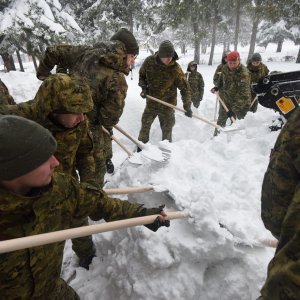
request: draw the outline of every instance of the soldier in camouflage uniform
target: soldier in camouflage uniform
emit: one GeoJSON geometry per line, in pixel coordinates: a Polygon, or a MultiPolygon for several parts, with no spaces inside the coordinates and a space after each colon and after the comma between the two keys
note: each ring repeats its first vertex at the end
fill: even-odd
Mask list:
{"type": "MultiPolygon", "coordinates": [[[[142,88],[141,97],[146,98],[147,94],[169,103],[173,105],[177,105],[177,87],[180,91],[182,96],[183,106],[188,117],[192,117],[191,104],[191,94],[189,85],[181,68],[177,62],[178,56],[174,49],[174,47],[170,41],[163,41],[160,45],[157,53],[146,58],[139,71],[139,85],[142,88]]],[[[156,117],[158,116],[162,132],[162,140],[168,139],[166,140],[172,141],[172,129],[175,124],[174,110],[161,104],[147,98],[146,107],[141,118],[141,128],[138,139],[144,143],[149,142],[149,135],[151,126],[156,117]]]]}
{"type": "MultiPolygon", "coordinates": [[[[12,113],[33,120],[37,122],[49,130],[57,140],[58,146],[55,155],[60,163],[58,170],[62,172],[78,178],[77,171],[81,182],[95,182],[95,164],[93,154],[93,140],[85,114],[89,112],[93,109],[93,102],[90,89],[84,80],[76,77],[58,73],[50,76],[42,83],[35,97],[32,101],[21,103],[15,106],[4,106],[0,108],[0,112],[5,113],[12,113]]],[[[73,244],[73,250],[79,258],[79,265],[87,269],[95,254],[92,237],[85,237],[72,240],[73,244]]],[[[76,227],[88,225],[88,218],[77,220],[72,226],[76,227]]]]}
{"type": "MultiPolygon", "coordinates": [[[[230,114],[239,119],[243,119],[249,110],[251,99],[250,74],[246,67],[240,63],[240,56],[237,51],[233,51],[228,54],[226,58],[227,62],[225,66],[222,69],[220,76],[219,86],[217,86],[210,91],[215,92],[220,91],[224,97],[222,99],[229,110],[230,114]]],[[[223,127],[225,127],[227,119],[230,115],[226,112],[222,105],[220,105],[219,114],[217,124],[223,127]]]]}
{"type": "MultiPolygon", "coordinates": [[[[161,207],[149,209],[138,203],[133,204],[127,201],[109,197],[100,189],[87,183],[81,183],[73,177],[63,173],[53,172],[59,163],[53,154],[56,150],[56,141],[47,129],[30,120],[15,116],[0,116],[0,215],[0,241],[6,240],[66,229],[70,227],[73,219],[81,219],[89,215],[94,220],[112,221],[146,215],[161,214],[154,223],[145,226],[154,231],[161,226],[169,226],[169,221],[165,220],[166,215],[161,207]]],[[[45,299],[58,300],[65,299],[69,300],[80,299],[76,293],[60,276],[64,247],[65,242],[55,242],[47,245],[0,254],[0,291],[1,299],[45,299]]]]}
{"type": "MultiPolygon", "coordinates": [[[[251,84],[256,83],[263,77],[269,74],[269,70],[267,66],[266,65],[262,63],[262,59],[260,54],[258,53],[254,53],[249,61],[247,65],[247,67],[250,73],[251,79],[251,84]]],[[[250,111],[255,112],[257,111],[258,103],[257,99],[252,105],[250,108],[250,111]]],[[[252,98],[251,103],[255,99],[256,95],[252,90],[251,94],[252,98]]]]}
{"type": "Polygon", "coordinates": [[[15,102],[13,98],[10,94],[7,87],[6,86],[0,78],[0,105],[6,105],[10,104],[11,105],[15,104],[15,102]]]}
{"type": "Polygon", "coordinates": [[[51,71],[55,65],[59,66],[59,70],[82,76],[87,80],[92,92],[94,104],[94,109],[90,112],[87,115],[90,122],[95,144],[94,155],[96,166],[96,171],[98,184],[103,185],[106,169],[113,173],[113,166],[111,160],[112,155],[111,138],[102,131],[102,125],[112,134],[112,127],[118,123],[125,104],[125,99],[128,87],[124,75],[128,75],[136,57],[139,52],[139,48],[137,42],[131,32],[123,28],[112,36],[111,42],[99,43],[93,47],[81,46],[61,45],[47,48],[38,68],[37,77],[42,80],[49,76],[51,71]]]}
{"type": "Polygon", "coordinates": [[[269,164],[263,180],[261,203],[261,215],[265,226],[279,241],[275,254],[268,267],[268,273],[266,281],[261,291],[261,300],[296,300],[300,299],[300,262],[299,258],[300,254],[300,184],[300,109],[298,106],[290,115],[287,122],[278,137],[274,147],[271,152],[269,164]]]}
{"type": "Polygon", "coordinates": [[[198,108],[203,97],[204,89],[204,81],[202,75],[198,72],[197,71],[197,64],[194,60],[188,64],[187,71],[185,75],[190,86],[191,92],[191,99],[193,104],[195,108],[198,108]]]}

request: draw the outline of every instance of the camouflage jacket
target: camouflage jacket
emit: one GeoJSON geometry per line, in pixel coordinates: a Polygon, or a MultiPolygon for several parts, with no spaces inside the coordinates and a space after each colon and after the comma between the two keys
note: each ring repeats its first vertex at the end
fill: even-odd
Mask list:
{"type": "Polygon", "coordinates": [[[300,281],[299,272],[300,266],[299,255],[300,233],[300,211],[299,207],[300,199],[300,111],[298,107],[297,111],[293,112],[278,137],[274,147],[271,153],[269,165],[263,181],[262,192],[262,217],[265,227],[270,230],[279,241],[274,258],[269,262],[267,279],[261,291],[263,299],[281,300],[292,299],[300,299],[300,281]]]}
{"type": "MultiPolygon", "coordinates": [[[[0,240],[5,240],[60,230],[69,228],[73,218],[80,219],[89,216],[94,220],[112,221],[139,216],[139,212],[143,209],[142,204],[133,204],[127,201],[108,197],[104,192],[91,185],[79,182],[73,178],[64,174],[55,173],[51,185],[45,188],[36,190],[26,197],[20,196],[0,188],[0,240]]],[[[58,242],[47,245],[6,253],[0,255],[0,291],[1,299],[62,299],[59,293],[61,283],[60,274],[65,242],[58,242]]]]}
{"type": "Polygon", "coordinates": [[[246,111],[249,109],[251,102],[250,74],[246,67],[241,64],[235,69],[231,71],[226,64],[222,69],[220,85],[219,87],[224,96],[224,102],[230,105],[231,109],[235,112],[236,111],[246,111]]]}
{"type": "Polygon", "coordinates": [[[11,105],[15,104],[15,102],[13,98],[9,93],[8,89],[4,83],[0,80],[0,105],[5,105],[9,104],[11,105]]]}
{"type": "Polygon", "coordinates": [[[15,105],[8,105],[0,107],[0,113],[5,114],[12,114],[21,116],[33,120],[37,122],[49,130],[53,135],[57,141],[57,150],[55,153],[56,158],[59,160],[60,164],[57,169],[63,172],[77,177],[76,169],[78,171],[81,181],[94,181],[95,177],[95,164],[93,154],[93,139],[88,124],[88,120],[82,122],[73,128],[65,128],[54,121],[51,117],[51,115],[47,116],[44,109],[47,109],[37,101],[31,100],[33,101],[25,102],[15,105]]]}
{"type": "Polygon", "coordinates": [[[227,63],[223,64],[223,63],[219,65],[218,65],[213,77],[213,82],[214,86],[220,88],[221,84],[221,80],[222,76],[221,76],[223,68],[226,64],[227,63]]]}
{"type": "Polygon", "coordinates": [[[256,66],[258,67],[252,65],[250,61],[247,65],[247,67],[250,73],[251,77],[251,83],[256,83],[260,80],[259,79],[269,74],[269,70],[267,66],[261,62],[259,66],[256,66]]]}
{"type": "MultiPolygon", "coordinates": [[[[139,86],[144,90],[146,90],[149,95],[157,98],[163,101],[165,101],[173,105],[177,105],[177,88],[179,89],[182,97],[183,104],[184,110],[189,110],[191,106],[191,94],[190,90],[189,85],[181,68],[177,62],[173,60],[169,65],[164,65],[160,60],[156,54],[155,54],[146,58],[139,71],[139,86]]],[[[153,107],[162,108],[166,107],[161,104],[157,103],[152,100],[147,99],[147,105],[153,107]]]]}
{"type": "Polygon", "coordinates": [[[196,99],[201,101],[203,97],[204,89],[204,81],[202,76],[199,72],[195,71],[191,71],[193,72],[188,72],[185,74],[188,82],[190,86],[191,91],[191,95],[192,99],[196,99]]]}
{"type": "Polygon", "coordinates": [[[93,94],[94,108],[91,112],[87,114],[92,127],[99,125],[110,128],[118,123],[123,111],[128,86],[124,74],[128,76],[129,70],[127,63],[127,56],[124,44],[117,41],[114,42],[100,43],[93,47],[64,45],[60,45],[52,47],[48,47],[40,62],[37,73],[37,77],[42,79],[50,75],[50,71],[57,65],[60,72],[67,72],[71,74],[77,74],[86,78],[93,94]]]}
{"type": "MultiPolygon", "coordinates": [[[[271,152],[269,165],[265,174],[262,187],[261,208],[261,215],[265,226],[278,240],[280,237],[283,223],[287,216],[287,211],[295,209],[294,213],[299,211],[295,207],[291,206],[292,200],[295,194],[297,188],[299,191],[300,173],[300,109],[298,108],[289,118],[287,122],[281,131],[271,152]]],[[[299,216],[293,220],[298,220],[299,216]]],[[[295,225],[290,224],[291,228],[295,225]]],[[[293,222],[292,218],[289,222],[293,222]]]]}

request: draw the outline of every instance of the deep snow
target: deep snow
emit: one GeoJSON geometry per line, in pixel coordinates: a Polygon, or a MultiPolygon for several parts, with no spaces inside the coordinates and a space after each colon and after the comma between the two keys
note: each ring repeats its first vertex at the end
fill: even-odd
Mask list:
{"type": "MultiPolygon", "coordinates": [[[[228,134],[224,133],[212,139],[213,127],[195,119],[186,118],[182,113],[176,113],[176,124],[173,130],[173,143],[160,142],[161,134],[158,120],[152,125],[151,136],[151,144],[163,146],[171,150],[172,154],[168,162],[164,163],[144,159],[144,164],[138,167],[127,162],[122,164],[128,155],[113,143],[114,155],[113,161],[118,168],[113,176],[107,175],[107,187],[120,187],[152,184],[156,186],[165,188],[167,192],[151,192],[129,196],[130,201],[144,203],[148,208],[166,203],[166,211],[188,209],[192,217],[185,220],[173,220],[169,228],[161,228],[156,234],[143,227],[137,227],[92,236],[98,252],[93,261],[89,271],[78,267],[76,257],[72,251],[69,240],[66,244],[62,275],[76,290],[83,300],[137,299],[238,300],[256,299],[266,276],[267,265],[274,253],[274,249],[259,246],[258,239],[272,239],[271,235],[264,227],[260,218],[260,199],[262,179],[268,163],[269,154],[279,132],[270,132],[269,127],[278,116],[274,111],[260,107],[255,114],[249,112],[245,119],[238,122],[237,127],[245,129],[228,134]],[[221,227],[220,223],[227,227],[221,227]]],[[[129,87],[124,112],[118,125],[137,138],[140,127],[140,120],[145,104],[145,100],[139,97],[140,89],[137,84],[139,66],[148,53],[142,52],[133,71],[133,80],[127,79],[129,87]]],[[[16,72],[0,73],[0,77],[7,85],[12,94],[18,102],[33,98],[40,83],[36,78],[31,65],[26,63],[26,73],[16,72]]],[[[214,116],[215,96],[208,91],[212,88],[212,76],[221,57],[221,48],[215,55],[215,62],[212,67],[201,63],[197,69],[203,75],[205,83],[204,98],[198,110],[193,108],[194,113],[204,116],[212,120],[214,116]]],[[[289,43],[285,43],[281,55],[274,52],[275,45],[270,45],[261,55],[270,70],[291,71],[299,69],[299,64],[281,61],[285,55],[297,55],[298,48],[289,43]],[[270,57],[273,61],[267,62],[270,57]]],[[[180,58],[179,62],[184,70],[193,58],[191,51],[180,58]]],[[[134,150],[136,146],[114,129],[114,133],[129,149],[134,150]]],[[[248,51],[241,49],[241,55],[244,63],[248,51]]],[[[203,62],[208,60],[208,53],[200,58],[203,62]]],[[[178,106],[183,106],[178,93],[178,106]]]]}

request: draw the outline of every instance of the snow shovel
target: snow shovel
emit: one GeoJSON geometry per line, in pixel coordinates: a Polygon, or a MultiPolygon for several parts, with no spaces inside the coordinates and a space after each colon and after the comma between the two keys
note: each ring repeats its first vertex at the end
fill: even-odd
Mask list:
{"type": "Polygon", "coordinates": [[[217,98],[218,100],[221,104],[228,115],[231,121],[231,124],[236,122],[236,120],[233,116],[233,115],[232,111],[229,111],[229,110],[225,103],[219,95],[218,91],[217,94],[217,98]]]}
{"type": "MultiPolygon", "coordinates": [[[[223,132],[229,133],[228,132],[240,130],[241,129],[227,129],[222,127],[214,122],[213,122],[206,118],[201,116],[199,116],[193,113],[192,117],[200,120],[210,125],[223,132]]],[[[174,109],[185,113],[186,111],[183,109],[166,102],[151,96],[147,95],[147,98],[157,102],[174,109]]]]}
{"type": "Polygon", "coordinates": [[[102,130],[107,134],[109,135],[111,139],[115,141],[127,154],[129,157],[133,155],[133,153],[124,146],[125,145],[121,143],[115,136],[110,134],[110,133],[106,128],[102,126],[102,130]]]}
{"type": "Polygon", "coordinates": [[[113,126],[131,141],[139,148],[144,151],[142,151],[142,155],[151,160],[162,162],[168,160],[170,157],[170,150],[166,149],[158,148],[157,147],[153,145],[150,148],[148,145],[144,145],[144,144],[134,138],[124,130],[118,125],[113,126]]]}
{"type": "Polygon", "coordinates": [[[134,187],[118,188],[111,188],[105,189],[104,187],[103,191],[108,195],[114,195],[129,194],[138,193],[142,193],[150,191],[154,191],[154,187],[152,186],[142,186],[138,187],[134,187]]]}
{"type": "MultiPolygon", "coordinates": [[[[159,215],[157,213],[156,215],[152,215],[122,220],[105,223],[86,226],[80,227],[64,230],[52,232],[36,235],[13,239],[1,241],[0,244],[0,253],[5,253],[23,249],[35,247],[62,241],[75,238],[86,236],[93,234],[105,232],[142,225],[149,224],[153,223],[159,215]]],[[[174,212],[164,212],[168,215],[164,218],[167,220],[177,219],[188,218],[190,215],[188,211],[176,211],[174,212]]]]}

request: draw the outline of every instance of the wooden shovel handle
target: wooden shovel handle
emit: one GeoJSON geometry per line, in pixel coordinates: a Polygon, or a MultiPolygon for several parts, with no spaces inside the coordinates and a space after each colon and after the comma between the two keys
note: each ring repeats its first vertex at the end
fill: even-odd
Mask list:
{"type": "Polygon", "coordinates": [[[154,190],[152,186],[143,186],[141,187],[132,187],[120,188],[116,188],[102,189],[104,190],[106,194],[111,195],[130,194],[137,193],[141,193],[145,192],[152,191],[154,190]]]}
{"type": "Polygon", "coordinates": [[[144,145],[134,138],[128,133],[124,130],[118,125],[114,125],[114,129],[115,128],[125,136],[131,141],[135,144],[142,150],[145,148],[144,145]]]}
{"type": "MultiPolygon", "coordinates": [[[[223,107],[226,112],[229,112],[229,110],[225,103],[219,95],[218,91],[217,94],[217,98],[223,107]]],[[[230,118],[233,123],[237,121],[236,120],[234,117],[230,117],[230,118]]]]}
{"type": "Polygon", "coordinates": [[[127,156],[131,156],[133,153],[126,148],[114,135],[110,135],[109,131],[104,127],[102,125],[102,130],[112,138],[110,139],[113,139],[125,152],[129,155],[127,156]]]}
{"type": "MultiPolygon", "coordinates": [[[[151,96],[147,95],[147,98],[151,100],[155,101],[169,107],[174,109],[185,113],[186,111],[183,109],[166,102],[151,96]]],[[[193,113],[192,117],[200,120],[222,131],[223,129],[222,127],[215,123],[211,121],[204,117],[199,116],[193,113]]]]}
{"type": "MultiPolygon", "coordinates": [[[[153,223],[159,215],[151,215],[149,216],[139,217],[111,222],[99,224],[92,225],[81,227],[58,231],[47,233],[31,236],[8,240],[2,241],[0,243],[0,253],[4,253],[33,247],[40,246],[52,243],[59,242],[70,239],[86,236],[93,234],[111,231],[126,228],[153,223]]],[[[189,217],[189,212],[185,211],[178,211],[174,212],[167,212],[167,218],[168,220],[185,218],[189,217]]]]}

